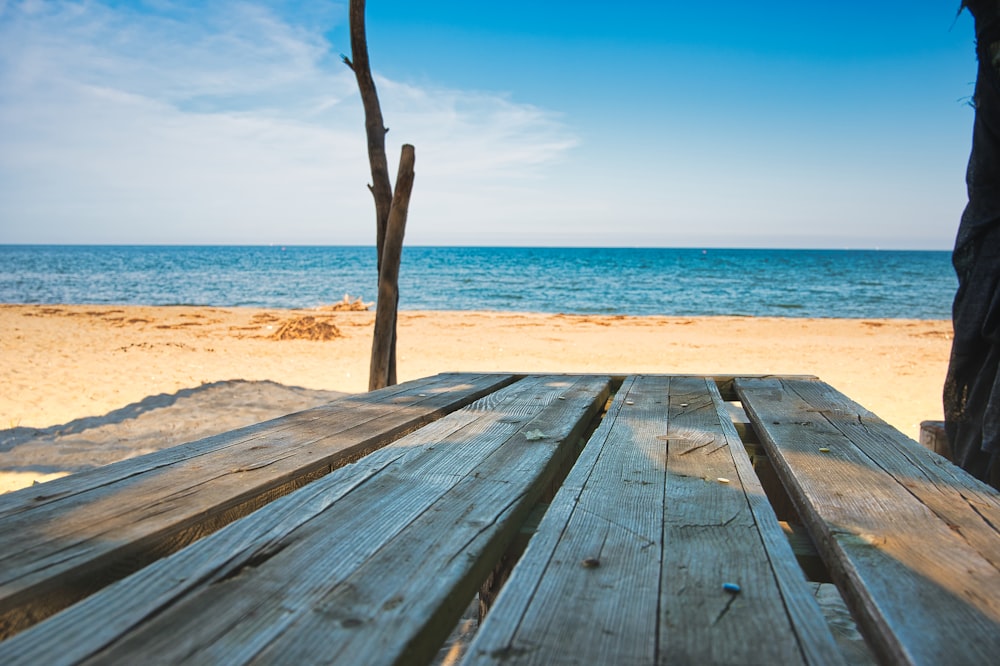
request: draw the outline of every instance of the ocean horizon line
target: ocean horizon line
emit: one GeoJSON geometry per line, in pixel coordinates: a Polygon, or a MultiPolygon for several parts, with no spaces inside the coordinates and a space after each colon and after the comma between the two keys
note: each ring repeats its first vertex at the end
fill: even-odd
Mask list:
{"type": "MultiPolygon", "coordinates": [[[[512,311],[549,313],[690,316],[777,316],[788,317],[948,319],[957,283],[948,252],[924,250],[851,250],[655,248],[598,248],[411,246],[404,251],[399,279],[401,310],[512,311]]],[[[373,246],[302,246],[0,245],[0,303],[64,303],[302,308],[337,302],[346,294],[375,302],[377,294],[376,252],[373,246]]]]}
{"type": "MultiPolygon", "coordinates": [[[[427,243],[404,243],[403,248],[456,249],[542,249],[565,250],[648,250],[743,251],[838,252],[902,252],[925,253],[952,253],[952,248],[936,249],[930,248],[882,247],[860,246],[856,247],[780,246],[674,245],[593,245],[527,244],[523,245],[507,244],[449,244],[427,243]]],[[[375,248],[375,244],[357,243],[277,243],[133,243],[124,242],[120,243],[0,243],[0,247],[25,248],[35,247],[46,248],[72,247],[89,248],[308,248],[375,248]]]]}

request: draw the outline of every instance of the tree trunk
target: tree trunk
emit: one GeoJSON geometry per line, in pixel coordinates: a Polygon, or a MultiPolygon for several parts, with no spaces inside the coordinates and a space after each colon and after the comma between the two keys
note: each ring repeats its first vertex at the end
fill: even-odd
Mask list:
{"type": "Polygon", "coordinates": [[[953,306],[954,339],[944,390],[945,430],[956,462],[977,477],[1000,489],[1000,308],[1000,0],[967,0],[962,3],[975,16],[978,68],[974,100],[975,115],[971,153],[966,174],[968,203],[963,213],[952,258],[959,283],[953,306]]]}
{"type": "Polygon", "coordinates": [[[398,275],[402,244],[413,177],[414,149],[409,145],[403,146],[396,186],[396,197],[390,184],[385,149],[385,136],[388,131],[384,124],[368,57],[365,22],[365,0],[351,0],[349,13],[352,53],[351,59],[344,58],[344,62],[354,71],[364,107],[368,151],[372,182],[369,188],[373,195],[376,211],[376,232],[378,287],[378,295],[369,382],[369,390],[396,384],[396,326],[398,299],[398,275]]]}
{"type": "Polygon", "coordinates": [[[365,20],[365,0],[351,0],[349,14],[352,54],[351,61],[344,60],[354,71],[364,107],[368,151],[372,181],[369,188],[373,195],[376,211],[376,227],[377,267],[380,274],[383,257],[383,250],[392,198],[392,194],[385,149],[385,136],[388,131],[384,124],[377,92],[371,72],[367,48],[365,20]]]}
{"type": "Polygon", "coordinates": [[[414,176],[415,149],[412,145],[407,144],[402,147],[400,162],[383,247],[384,253],[379,279],[379,286],[370,370],[369,391],[396,384],[395,355],[399,268],[409,202],[414,176]]]}

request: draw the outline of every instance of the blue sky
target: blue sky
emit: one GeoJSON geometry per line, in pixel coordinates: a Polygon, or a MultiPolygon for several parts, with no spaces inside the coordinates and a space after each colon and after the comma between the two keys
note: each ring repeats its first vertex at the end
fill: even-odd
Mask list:
{"type": "MultiPolygon", "coordinates": [[[[369,50],[386,120],[391,172],[404,142],[416,145],[416,177],[407,230],[410,244],[950,249],[965,200],[964,171],[970,145],[975,64],[971,17],[955,17],[958,2],[589,2],[480,2],[368,0],[369,50]]],[[[352,74],[338,59],[350,51],[346,2],[212,2],[0,2],[0,243],[369,244],[375,239],[361,106],[352,74]]]]}

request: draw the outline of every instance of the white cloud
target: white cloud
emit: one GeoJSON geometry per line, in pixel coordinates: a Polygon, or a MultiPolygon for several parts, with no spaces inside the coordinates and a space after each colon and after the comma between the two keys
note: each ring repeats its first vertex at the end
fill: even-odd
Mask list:
{"type": "Polygon", "coordinates": [[[495,177],[526,177],[537,174],[535,167],[549,164],[577,144],[577,139],[565,130],[555,114],[529,105],[512,103],[508,98],[488,93],[418,88],[382,79],[378,82],[385,116],[401,118],[399,133],[411,138],[406,141],[428,147],[425,153],[436,174],[459,178],[473,174],[495,177]]]}
{"type": "MultiPolygon", "coordinates": [[[[148,3],[144,12],[86,2],[0,4],[0,242],[239,242],[370,243],[371,211],[362,113],[352,74],[338,60],[322,34],[347,18],[343,5],[310,3],[308,22],[253,3],[226,3],[190,8],[180,3],[148,3]]],[[[554,114],[489,93],[423,88],[379,78],[380,93],[390,134],[389,159],[394,163],[401,141],[417,145],[417,183],[411,217],[445,229],[468,218],[468,210],[455,205],[460,197],[488,211],[494,197],[530,199],[545,166],[559,162],[576,140],[554,114]]]]}
{"type": "MultiPolygon", "coordinates": [[[[194,3],[148,0],[142,3],[62,2],[0,2],[0,242],[371,243],[374,237],[363,115],[353,75],[338,59],[346,38],[347,3],[304,1],[194,3]]],[[[589,108],[592,99],[607,93],[608,82],[591,71],[587,90],[565,89],[568,117],[503,94],[387,79],[375,71],[389,135],[386,150],[393,176],[401,142],[416,145],[416,180],[406,238],[416,243],[731,245],[828,244],[812,240],[822,233],[857,239],[892,236],[898,245],[947,246],[964,199],[961,185],[968,121],[961,119],[960,138],[938,141],[956,148],[928,150],[926,138],[936,131],[897,132],[853,118],[789,114],[782,101],[751,118],[738,103],[685,112],[674,90],[668,104],[649,99],[649,89],[637,85],[635,95],[602,105],[604,117],[589,108]]],[[[717,72],[707,69],[700,79],[713,81],[717,72]]],[[[657,73],[661,64],[636,63],[657,73]]]]}

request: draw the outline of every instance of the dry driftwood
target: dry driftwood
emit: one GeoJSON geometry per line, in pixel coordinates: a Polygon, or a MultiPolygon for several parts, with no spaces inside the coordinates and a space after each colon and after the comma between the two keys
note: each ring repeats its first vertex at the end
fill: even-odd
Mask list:
{"type": "Polygon", "coordinates": [[[395,196],[390,184],[385,149],[385,136],[388,131],[384,123],[368,57],[365,23],[365,0],[350,0],[350,22],[352,57],[343,60],[355,73],[365,112],[369,159],[373,182],[369,187],[375,200],[377,236],[377,259],[379,291],[369,384],[369,390],[396,384],[396,314],[398,298],[397,280],[402,241],[413,177],[413,146],[403,145],[395,196]]]}

